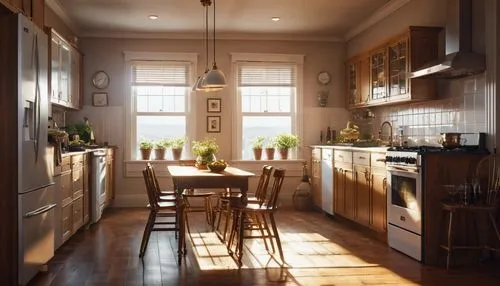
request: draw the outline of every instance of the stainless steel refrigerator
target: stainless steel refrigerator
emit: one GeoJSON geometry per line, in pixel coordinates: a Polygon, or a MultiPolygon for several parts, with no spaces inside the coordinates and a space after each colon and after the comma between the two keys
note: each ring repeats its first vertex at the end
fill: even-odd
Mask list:
{"type": "Polygon", "coordinates": [[[6,63],[12,65],[9,69],[15,75],[10,83],[14,87],[2,89],[7,93],[12,92],[12,94],[1,94],[0,104],[11,104],[8,114],[2,114],[3,118],[9,117],[9,121],[17,123],[17,134],[11,134],[17,137],[17,156],[9,156],[18,159],[10,163],[12,168],[17,168],[17,193],[18,265],[18,283],[24,285],[54,256],[54,214],[55,200],[52,177],[51,159],[47,148],[48,100],[48,36],[22,14],[3,16],[0,20],[2,44],[3,53],[9,52],[13,59],[6,63]]]}

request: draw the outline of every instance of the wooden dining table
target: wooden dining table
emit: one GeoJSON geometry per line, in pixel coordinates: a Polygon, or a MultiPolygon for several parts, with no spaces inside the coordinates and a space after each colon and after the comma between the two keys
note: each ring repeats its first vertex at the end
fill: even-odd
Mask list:
{"type": "MultiPolygon", "coordinates": [[[[212,172],[208,170],[199,169],[193,166],[168,166],[168,170],[172,178],[174,187],[177,193],[181,196],[183,191],[187,189],[239,189],[242,195],[238,198],[240,203],[244,205],[247,204],[247,200],[248,184],[249,178],[256,174],[233,167],[228,167],[223,171],[219,173],[212,172]]],[[[180,264],[182,260],[182,256],[186,254],[185,229],[185,220],[184,215],[181,215],[179,221],[180,230],[178,243],[178,259],[180,264]]],[[[181,199],[180,204],[180,212],[184,214],[184,204],[181,199]]]]}

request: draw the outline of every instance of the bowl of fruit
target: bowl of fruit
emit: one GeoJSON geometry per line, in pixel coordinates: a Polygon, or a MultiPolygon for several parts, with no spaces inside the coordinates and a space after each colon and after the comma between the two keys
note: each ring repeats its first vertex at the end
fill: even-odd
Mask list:
{"type": "Polygon", "coordinates": [[[228,165],[223,159],[219,159],[221,160],[218,160],[208,164],[208,167],[211,172],[214,172],[219,173],[223,171],[228,165]]]}

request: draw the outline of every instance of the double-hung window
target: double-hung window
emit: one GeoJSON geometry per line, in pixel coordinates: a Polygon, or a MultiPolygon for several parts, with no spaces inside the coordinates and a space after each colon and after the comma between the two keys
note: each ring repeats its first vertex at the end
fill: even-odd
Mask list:
{"type": "MultiPolygon", "coordinates": [[[[255,61],[256,54],[233,54],[233,59],[236,75],[237,84],[236,117],[237,126],[236,135],[236,153],[242,160],[253,159],[252,142],[257,136],[263,136],[267,138],[265,144],[270,144],[273,137],[280,133],[293,133],[300,136],[301,126],[301,92],[300,85],[302,70],[302,56],[289,57],[277,55],[277,60],[273,61],[273,57],[263,57],[263,60],[255,61]],[[243,60],[247,57],[251,60],[243,60]]],[[[297,153],[293,152],[290,157],[297,158],[297,153]]]]}
{"type": "MultiPolygon", "coordinates": [[[[190,117],[192,104],[190,102],[190,89],[189,85],[194,64],[188,60],[162,60],[129,60],[127,67],[130,78],[130,103],[131,107],[130,126],[130,152],[132,160],[140,159],[139,145],[141,141],[146,140],[153,141],[183,137],[189,137],[195,121],[190,117]]],[[[171,153],[167,152],[166,159],[171,159],[171,153]]]]}

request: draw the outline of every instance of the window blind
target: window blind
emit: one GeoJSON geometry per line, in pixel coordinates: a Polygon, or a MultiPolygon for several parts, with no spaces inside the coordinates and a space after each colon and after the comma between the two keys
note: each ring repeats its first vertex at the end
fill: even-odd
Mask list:
{"type": "Polygon", "coordinates": [[[132,86],[151,85],[171,86],[184,87],[189,87],[189,73],[190,63],[178,62],[136,62],[132,64],[132,86]]]}
{"type": "Polygon", "coordinates": [[[278,87],[296,87],[296,66],[291,64],[279,64],[267,63],[263,64],[255,63],[240,63],[238,69],[238,87],[253,87],[257,86],[278,87]]]}

